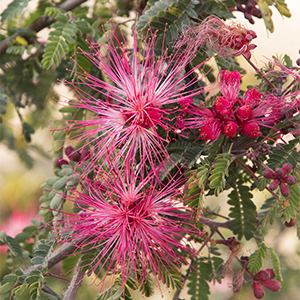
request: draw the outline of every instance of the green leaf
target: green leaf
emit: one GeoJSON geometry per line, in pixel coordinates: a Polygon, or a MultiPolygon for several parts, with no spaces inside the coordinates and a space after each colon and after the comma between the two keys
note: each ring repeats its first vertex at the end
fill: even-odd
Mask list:
{"type": "Polygon", "coordinates": [[[188,290],[188,294],[191,295],[191,300],[209,300],[208,294],[209,296],[210,292],[210,291],[208,283],[202,277],[202,271],[200,267],[200,263],[199,259],[198,259],[193,262],[193,267],[188,277],[188,285],[187,283],[188,290]]]}
{"type": "Polygon", "coordinates": [[[253,237],[253,235],[256,229],[257,218],[256,207],[251,199],[253,196],[249,191],[249,187],[244,185],[242,181],[239,181],[232,192],[228,196],[230,199],[227,204],[231,205],[230,209],[231,213],[229,215],[233,220],[229,223],[229,227],[233,232],[233,233],[238,235],[238,239],[240,239],[244,236],[248,240],[253,237]]]}
{"type": "Polygon", "coordinates": [[[163,38],[165,38],[165,45],[167,45],[171,42],[175,40],[180,32],[183,32],[185,27],[190,26],[190,22],[189,15],[193,18],[197,18],[197,14],[194,10],[195,5],[193,4],[191,0],[160,0],[157,1],[147,9],[143,13],[143,14],[139,19],[137,23],[137,30],[145,33],[150,26],[153,31],[157,30],[157,37],[156,44],[161,46],[163,38]]]}
{"type": "Polygon", "coordinates": [[[21,13],[23,9],[27,7],[28,3],[28,0],[15,0],[9,4],[6,9],[2,12],[1,17],[1,21],[3,24],[6,20],[10,19],[13,19],[15,15],[17,15],[21,13]]]}
{"type": "Polygon", "coordinates": [[[31,259],[31,263],[35,265],[37,264],[41,264],[45,262],[45,258],[40,256],[36,256],[38,257],[35,257],[31,259]]]}
{"type": "Polygon", "coordinates": [[[272,264],[275,275],[277,280],[281,282],[283,281],[280,268],[280,262],[278,257],[274,249],[270,247],[271,248],[268,248],[272,264]]]}
{"type": "Polygon", "coordinates": [[[300,154],[296,151],[294,150],[295,146],[299,143],[299,137],[289,141],[289,144],[278,144],[277,146],[269,156],[268,162],[267,164],[270,168],[274,170],[277,168],[281,167],[285,163],[289,163],[293,165],[293,168],[295,168],[297,164],[297,162],[300,162],[300,154]]]}
{"type": "Polygon", "coordinates": [[[44,69],[51,69],[52,65],[59,66],[62,58],[66,55],[69,50],[69,44],[73,44],[75,41],[75,37],[78,29],[72,20],[68,17],[61,14],[56,17],[57,21],[50,26],[56,30],[50,32],[49,38],[49,42],[46,44],[43,56],[42,63],[44,69]]]}
{"type": "Polygon", "coordinates": [[[248,267],[250,272],[253,274],[255,274],[261,270],[262,266],[262,262],[265,257],[266,257],[267,249],[266,245],[263,243],[261,243],[257,245],[259,248],[254,252],[250,255],[247,267],[248,267]]]}
{"type": "Polygon", "coordinates": [[[209,178],[210,183],[210,187],[211,189],[215,189],[214,194],[215,192],[215,196],[217,196],[222,192],[225,187],[226,183],[225,177],[228,176],[228,169],[230,165],[233,161],[233,157],[231,157],[229,153],[221,153],[223,154],[218,154],[214,165],[213,164],[213,169],[209,178]]]}
{"type": "Polygon", "coordinates": [[[13,287],[14,283],[10,282],[8,282],[0,286],[0,295],[2,295],[6,294],[6,293],[11,291],[13,287]]]}

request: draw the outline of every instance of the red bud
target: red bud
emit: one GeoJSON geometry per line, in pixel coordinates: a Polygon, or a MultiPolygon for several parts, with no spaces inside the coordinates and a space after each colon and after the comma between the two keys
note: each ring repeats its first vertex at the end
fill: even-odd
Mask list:
{"type": "Polygon", "coordinates": [[[268,179],[276,179],[276,175],[274,171],[270,169],[265,169],[262,174],[262,176],[268,179]]]}
{"type": "Polygon", "coordinates": [[[285,222],[286,227],[293,227],[295,224],[295,219],[291,218],[289,222],[285,222]]]}
{"type": "Polygon", "coordinates": [[[253,292],[254,292],[254,296],[258,299],[262,299],[265,295],[265,291],[264,291],[260,282],[254,280],[252,284],[253,292]]]}
{"type": "Polygon", "coordinates": [[[61,166],[65,164],[69,164],[70,163],[66,160],[60,157],[57,157],[54,162],[57,167],[61,168],[61,166]]]}
{"type": "Polygon", "coordinates": [[[293,185],[297,183],[297,181],[296,177],[292,175],[289,175],[285,178],[284,179],[285,183],[289,185],[293,185]]]}
{"type": "Polygon", "coordinates": [[[270,279],[270,277],[269,273],[265,270],[262,270],[260,271],[256,274],[255,274],[253,278],[258,281],[266,280],[270,279]]]}
{"type": "Polygon", "coordinates": [[[280,182],[278,179],[276,179],[270,183],[269,188],[271,191],[275,191],[273,190],[277,189],[278,186],[280,182]]]}
{"type": "Polygon", "coordinates": [[[282,167],[283,176],[284,175],[286,175],[290,173],[293,167],[290,163],[285,163],[282,167]]]}
{"type": "Polygon", "coordinates": [[[280,282],[273,280],[267,280],[265,281],[260,281],[261,284],[267,288],[274,292],[276,292],[280,291],[281,287],[282,287],[280,282]]]}
{"type": "Polygon", "coordinates": [[[280,189],[282,196],[287,197],[289,197],[290,193],[290,191],[286,184],[284,183],[280,183],[280,189]]]}
{"type": "Polygon", "coordinates": [[[74,150],[75,149],[71,146],[67,146],[69,147],[65,148],[65,153],[68,157],[74,150]]]}

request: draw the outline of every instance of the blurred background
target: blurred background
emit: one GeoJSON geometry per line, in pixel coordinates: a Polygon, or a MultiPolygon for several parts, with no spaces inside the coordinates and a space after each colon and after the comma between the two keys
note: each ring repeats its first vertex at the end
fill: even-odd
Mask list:
{"type": "MultiPolygon", "coordinates": [[[[4,230],[9,235],[13,237],[25,227],[31,224],[31,219],[38,218],[39,198],[42,194],[40,186],[44,183],[46,178],[53,176],[53,169],[51,155],[52,136],[49,131],[53,126],[49,119],[58,117],[56,105],[53,101],[48,101],[44,118],[45,122],[32,136],[32,140],[29,152],[34,161],[29,161],[26,165],[21,161],[18,154],[0,142],[0,231],[4,230]]],[[[275,29],[274,33],[268,33],[262,19],[256,19],[254,25],[249,24],[244,18],[243,13],[235,12],[236,19],[250,29],[255,31],[258,37],[253,41],[258,47],[253,51],[252,61],[261,67],[273,55],[281,55],[288,54],[295,64],[296,59],[300,57],[299,51],[300,47],[300,0],[285,0],[292,14],[292,18],[283,18],[274,7],[272,10],[275,29]]],[[[280,294],[268,291],[265,299],[280,300],[300,299],[300,276],[299,272],[300,262],[300,244],[296,237],[296,229],[286,227],[278,222],[269,231],[265,241],[267,245],[272,245],[280,256],[284,283],[280,294]]],[[[222,283],[211,286],[211,300],[240,299],[254,299],[250,285],[244,288],[241,294],[233,295],[230,288],[231,277],[227,276],[222,283]]],[[[9,119],[11,129],[17,138],[17,142],[22,150],[22,145],[26,143],[23,138],[17,115],[13,107],[8,105],[5,117],[9,119]]],[[[78,299],[92,299],[98,290],[96,285],[90,286],[86,279],[78,295],[78,299]]],[[[243,79],[243,87],[255,83],[254,72],[244,59],[240,57],[239,61],[242,67],[247,70],[247,74],[243,79]]],[[[227,211],[226,194],[217,199],[213,198],[205,199],[213,206],[220,206],[226,216],[227,211]]],[[[250,255],[256,248],[256,244],[250,244],[245,241],[243,251],[245,255],[250,255]]],[[[7,0],[0,0],[0,12],[2,12],[11,1],[7,0]]],[[[6,255],[5,247],[0,247],[0,255],[2,262],[6,255]]],[[[1,264],[0,272],[1,278],[6,271],[6,266],[1,264]]],[[[172,299],[173,291],[169,292],[164,290],[167,299],[172,299]]],[[[58,93],[67,96],[67,91],[60,86],[58,93]]],[[[158,290],[151,299],[161,299],[161,295],[158,290]]],[[[29,10],[35,7],[37,1],[30,1],[29,10]]],[[[263,199],[254,198],[258,207],[263,199]]],[[[62,289],[67,285],[63,282],[58,289],[62,289]]],[[[39,34],[47,36],[47,29],[39,34]]],[[[190,298],[183,293],[181,298],[190,298]]],[[[141,296],[136,295],[137,300],[141,296]]],[[[226,229],[224,233],[226,237],[226,229]]]]}

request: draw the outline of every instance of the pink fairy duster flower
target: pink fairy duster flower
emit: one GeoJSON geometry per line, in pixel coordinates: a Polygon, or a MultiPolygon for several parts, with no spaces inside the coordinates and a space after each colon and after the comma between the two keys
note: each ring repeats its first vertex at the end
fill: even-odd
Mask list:
{"type": "Polygon", "coordinates": [[[206,46],[209,53],[211,49],[224,57],[233,57],[243,55],[248,59],[251,57],[251,50],[255,49],[257,46],[251,43],[253,39],[257,37],[255,32],[247,29],[241,25],[236,23],[229,25],[224,22],[216,16],[209,16],[198,26],[190,28],[183,32],[183,33],[175,45],[179,48],[190,44],[194,44],[196,48],[206,46]]]}
{"type": "Polygon", "coordinates": [[[59,240],[63,242],[72,242],[77,246],[79,252],[85,252],[91,249],[99,249],[90,267],[88,275],[93,272],[105,274],[101,286],[111,285],[117,276],[121,275],[123,289],[129,277],[135,278],[138,284],[144,283],[151,270],[159,287],[159,279],[166,283],[166,272],[171,278],[173,273],[179,274],[179,269],[182,263],[188,263],[186,256],[193,257],[196,253],[185,236],[191,234],[200,234],[199,230],[191,225],[190,209],[183,206],[182,194],[185,188],[180,186],[184,183],[185,179],[181,177],[170,182],[163,187],[156,174],[161,170],[154,170],[144,176],[138,175],[136,171],[131,167],[120,169],[114,167],[108,172],[98,173],[98,178],[94,181],[83,177],[81,183],[82,189],[72,190],[72,196],[65,199],[76,204],[81,210],[78,214],[64,213],[62,218],[56,221],[55,230],[59,235],[59,240]]]}
{"type": "Polygon", "coordinates": [[[94,145],[90,155],[93,163],[99,160],[104,155],[118,149],[120,158],[129,159],[139,153],[143,164],[146,160],[152,162],[156,159],[163,160],[167,153],[165,146],[168,141],[168,132],[173,129],[170,116],[177,108],[176,104],[190,101],[191,97],[201,92],[203,88],[198,88],[191,91],[187,90],[200,78],[196,77],[185,84],[185,80],[194,70],[184,73],[185,66],[195,57],[192,47],[183,53],[176,52],[175,55],[168,55],[168,49],[162,48],[159,58],[155,54],[154,44],[157,36],[149,29],[146,36],[142,36],[142,41],[138,45],[136,29],[133,30],[133,50],[128,50],[125,39],[119,39],[114,29],[106,33],[107,43],[89,44],[90,52],[80,51],[110,80],[106,82],[86,72],[76,74],[81,81],[67,83],[74,91],[78,100],[74,102],[73,106],[91,111],[95,116],[87,120],[69,120],[67,125],[56,130],[73,130],[67,137],[78,142],[85,141],[85,145],[94,145]],[[89,87],[105,97],[105,101],[89,94],[83,89],[89,87]],[[166,132],[165,137],[157,133],[158,126],[166,132]]]}

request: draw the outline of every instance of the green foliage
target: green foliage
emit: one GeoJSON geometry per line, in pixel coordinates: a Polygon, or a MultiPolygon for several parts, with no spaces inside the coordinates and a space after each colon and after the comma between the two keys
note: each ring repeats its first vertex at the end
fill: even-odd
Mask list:
{"type": "Polygon", "coordinates": [[[210,188],[215,190],[214,191],[215,196],[217,196],[224,190],[226,183],[225,177],[229,176],[228,175],[228,169],[233,160],[233,157],[228,153],[221,153],[223,154],[218,154],[215,160],[215,164],[213,166],[210,177],[209,178],[210,184],[210,188]]]}
{"type": "Polygon", "coordinates": [[[14,18],[14,17],[22,12],[24,8],[26,8],[28,4],[28,0],[15,0],[9,4],[6,9],[2,12],[1,17],[1,21],[3,24],[6,20],[14,18]]]}
{"type": "Polygon", "coordinates": [[[277,280],[281,282],[283,281],[280,268],[280,262],[278,257],[274,249],[270,247],[267,249],[269,250],[269,254],[271,259],[273,269],[277,280]]]}
{"type": "Polygon", "coordinates": [[[240,179],[237,184],[233,190],[228,196],[230,199],[227,204],[231,205],[230,209],[231,213],[229,215],[232,219],[229,225],[230,229],[236,234],[238,235],[238,239],[240,239],[244,236],[248,240],[253,237],[256,228],[257,218],[256,207],[251,198],[254,196],[248,191],[250,190],[248,186],[243,185],[243,183],[240,179]]]}
{"type": "Polygon", "coordinates": [[[188,290],[188,294],[191,295],[191,300],[209,300],[208,296],[210,293],[210,291],[208,283],[202,277],[202,271],[197,271],[200,270],[200,261],[201,260],[197,259],[193,261],[193,267],[188,277],[188,285],[187,283],[188,290]]]}
{"type": "Polygon", "coordinates": [[[269,224],[272,225],[274,221],[274,218],[276,214],[278,207],[278,203],[277,199],[273,196],[266,200],[260,209],[261,210],[258,215],[259,219],[258,226],[260,226],[264,227],[269,224]]]}
{"type": "Polygon", "coordinates": [[[59,66],[62,58],[64,58],[66,54],[70,50],[69,44],[75,43],[75,37],[78,30],[76,26],[70,16],[67,14],[65,15],[61,14],[56,17],[56,22],[51,25],[54,30],[50,32],[49,39],[50,42],[46,44],[43,56],[43,60],[40,62],[43,64],[43,68],[48,69],[52,67],[52,65],[59,66]]]}
{"type": "Polygon", "coordinates": [[[281,167],[285,163],[289,163],[293,165],[293,168],[295,168],[297,164],[297,162],[300,162],[300,154],[294,149],[295,147],[299,142],[299,138],[296,138],[292,140],[287,144],[278,144],[271,154],[268,160],[268,165],[271,169],[275,170],[276,168],[281,167]]]}
{"type": "Polygon", "coordinates": [[[96,300],[119,300],[121,298],[122,294],[122,289],[120,288],[114,288],[114,287],[112,288],[107,290],[99,294],[95,299],[96,300]]]}
{"type": "Polygon", "coordinates": [[[13,255],[13,256],[20,257],[22,256],[22,250],[20,245],[17,240],[7,235],[6,235],[4,231],[1,231],[0,233],[1,243],[2,245],[6,245],[9,249],[13,255]]]}
{"type": "Polygon", "coordinates": [[[149,28],[150,25],[152,31],[157,31],[157,35],[158,37],[156,43],[158,45],[162,45],[164,37],[165,39],[165,45],[167,45],[178,37],[179,33],[183,31],[185,27],[190,25],[190,18],[197,18],[197,14],[194,9],[195,8],[194,1],[188,0],[159,0],[152,4],[149,8],[144,11],[142,16],[139,19],[137,23],[137,30],[145,33],[149,28]],[[164,35],[165,31],[166,33],[165,38],[164,35]]]}
{"type": "Polygon", "coordinates": [[[265,244],[263,243],[259,243],[258,245],[258,249],[250,255],[247,267],[249,268],[249,270],[252,274],[256,274],[257,273],[261,270],[262,266],[262,262],[263,260],[266,256],[267,252],[267,248],[265,244]]]}

